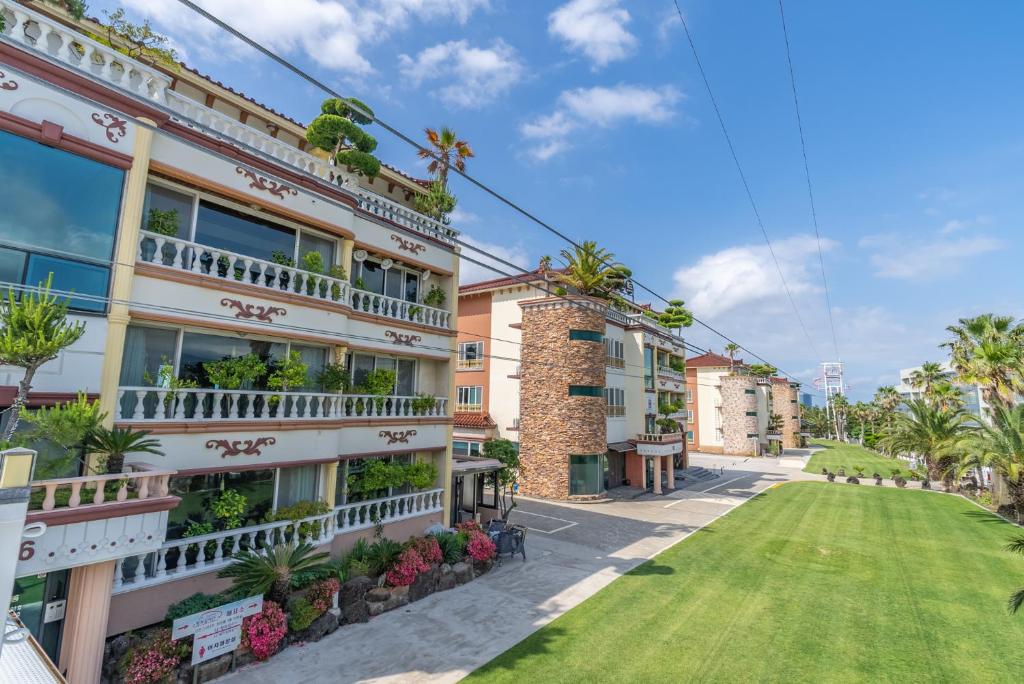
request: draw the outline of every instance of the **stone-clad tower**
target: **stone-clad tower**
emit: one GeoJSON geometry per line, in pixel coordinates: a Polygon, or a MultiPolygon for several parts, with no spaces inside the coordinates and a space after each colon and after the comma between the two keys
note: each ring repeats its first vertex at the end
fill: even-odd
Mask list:
{"type": "Polygon", "coordinates": [[[799,448],[801,443],[800,432],[800,423],[799,384],[794,382],[779,384],[774,387],[774,396],[779,408],[773,408],[774,412],[782,416],[782,443],[784,448],[799,448]],[[777,397],[782,397],[781,402],[777,397]]]}
{"type": "Polygon", "coordinates": [[[759,440],[756,377],[748,375],[722,375],[721,380],[722,418],[724,453],[734,455],[753,456],[757,455],[759,440]]]}
{"type": "Polygon", "coordinates": [[[520,405],[520,455],[523,471],[520,481],[522,494],[550,499],[596,496],[603,492],[603,461],[607,450],[605,384],[605,304],[599,300],[570,295],[522,301],[522,324],[520,405]]]}

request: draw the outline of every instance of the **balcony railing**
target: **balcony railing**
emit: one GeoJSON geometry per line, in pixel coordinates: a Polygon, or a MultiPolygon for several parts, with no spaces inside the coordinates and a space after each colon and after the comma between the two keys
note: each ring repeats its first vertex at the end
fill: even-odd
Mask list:
{"type": "Polygon", "coordinates": [[[482,403],[477,403],[475,404],[457,404],[455,409],[457,413],[478,413],[482,411],[482,403]]]}
{"type": "Polygon", "coordinates": [[[606,417],[625,417],[625,406],[607,405],[606,408],[606,417]]]}
{"type": "Polygon", "coordinates": [[[620,368],[621,369],[625,367],[624,358],[610,356],[606,356],[606,367],[620,368]]]}
{"type": "Polygon", "coordinates": [[[681,381],[685,379],[685,373],[667,366],[658,365],[658,374],[665,377],[681,381]]]}
{"type": "Polygon", "coordinates": [[[161,103],[165,102],[165,94],[171,79],[155,69],[70,29],[62,24],[11,0],[0,0],[0,12],[9,13],[14,16],[14,21],[6,21],[6,28],[1,35],[30,52],[38,53],[71,69],[131,93],[145,100],[161,103]]]}
{"type": "Polygon", "coordinates": [[[247,420],[332,420],[374,417],[389,418],[446,416],[447,397],[435,397],[434,406],[427,408],[416,404],[418,398],[410,396],[387,396],[320,393],[206,389],[197,388],[175,389],[148,387],[121,387],[118,391],[118,411],[116,419],[123,422],[165,422],[189,420],[218,421],[247,420]]]}
{"type": "Polygon", "coordinates": [[[638,434],[637,439],[638,442],[654,443],[670,443],[682,441],[682,432],[675,432],[673,433],[662,434],[656,433],[642,433],[638,434]]]}
{"type": "Polygon", "coordinates": [[[451,312],[401,299],[356,289],[347,281],[293,267],[206,246],[178,238],[141,231],[137,261],[155,265],[254,286],[275,291],[282,291],[316,299],[348,305],[354,310],[394,319],[445,329],[451,329],[451,312]]]}
{"type": "Polygon", "coordinates": [[[178,471],[162,470],[149,465],[136,463],[130,465],[131,471],[119,474],[88,475],[79,477],[35,481],[31,483],[32,495],[30,502],[30,510],[40,510],[46,512],[58,510],[87,508],[91,506],[134,500],[142,500],[168,496],[169,478],[178,471]]]}
{"type": "Polygon", "coordinates": [[[356,195],[360,209],[366,212],[386,219],[396,224],[438,239],[447,244],[454,245],[458,232],[450,228],[442,223],[381,196],[359,187],[347,188],[356,195]]]}
{"type": "Polygon", "coordinates": [[[304,542],[319,545],[329,543],[336,535],[371,528],[379,523],[384,524],[441,511],[443,507],[443,489],[433,489],[374,500],[337,506],[329,513],[293,521],[280,521],[169,541],[157,552],[130,556],[117,561],[114,577],[114,594],[190,576],[215,571],[230,563],[235,555],[247,550],[258,552],[281,543],[304,542]]]}
{"type": "Polygon", "coordinates": [[[457,362],[457,370],[479,370],[483,369],[483,359],[478,359],[460,358],[457,362]]]}

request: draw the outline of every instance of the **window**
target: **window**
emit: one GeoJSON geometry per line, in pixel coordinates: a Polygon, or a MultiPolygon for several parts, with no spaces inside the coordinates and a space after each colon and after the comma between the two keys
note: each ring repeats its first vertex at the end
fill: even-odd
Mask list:
{"type": "Polygon", "coordinates": [[[484,345],[483,341],[459,343],[458,348],[458,359],[457,370],[478,370],[483,368],[484,350],[484,345]]]}
{"type": "Polygon", "coordinates": [[[246,508],[242,521],[244,526],[259,524],[273,507],[275,483],[275,471],[270,468],[240,472],[222,472],[182,477],[171,477],[169,493],[182,499],[178,506],[169,512],[167,534],[168,539],[181,538],[192,523],[217,523],[211,511],[214,501],[226,490],[232,490],[246,496],[246,508]]]}
{"type": "Polygon", "coordinates": [[[605,339],[606,355],[606,365],[611,367],[620,368],[624,368],[624,346],[621,341],[609,339],[605,339]]]}
{"type": "Polygon", "coordinates": [[[604,455],[570,455],[569,474],[569,492],[571,496],[600,494],[603,490],[603,463],[604,455]]]}
{"type": "Polygon", "coordinates": [[[692,390],[688,389],[685,391],[686,403],[692,403],[693,401],[693,395],[692,390]]]}
{"type": "Polygon", "coordinates": [[[603,333],[595,331],[570,329],[569,334],[569,339],[572,341],[583,341],[602,342],[604,339],[603,333]]]}
{"type": "Polygon", "coordinates": [[[694,416],[693,410],[688,409],[686,412],[688,422],[693,422],[694,416]]]}
{"type": "Polygon", "coordinates": [[[749,411],[745,412],[746,417],[747,416],[757,416],[757,411],[749,411]]]}
{"type": "Polygon", "coordinates": [[[746,394],[756,394],[756,390],[752,389],[745,389],[744,392],[746,394]]]}
{"type": "Polygon", "coordinates": [[[176,237],[187,239],[191,237],[193,208],[196,200],[195,196],[179,192],[159,185],[149,184],[147,188],[144,203],[142,225],[143,229],[148,230],[149,215],[151,210],[157,210],[163,212],[173,211],[177,212],[178,223],[176,237]]]}
{"type": "Polygon", "coordinates": [[[99,297],[101,301],[73,296],[68,299],[70,308],[81,311],[105,312],[109,278],[109,268],[120,209],[124,171],[5,132],[0,133],[0,208],[0,277],[8,284],[35,286],[53,274],[52,289],[99,297]]]}
{"type": "Polygon", "coordinates": [[[686,436],[687,441],[690,445],[694,443],[694,433],[691,429],[690,431],[687,431],[686,436]]]}
{"type": "Polygon", "coordinates": [[[623,417],[625,414],[624,397],[624,390],[620,388],[605,388],[604,393],[606,404],[606,415],[609,417],[623,417]]]}
{"type": "Polygon", "coordinates": [[[603,388],[598,386],[570,385],[568,389],[568,395],[571,396],[594,397],[603,397],[603,388]]]}
{"type": "Polygon", "coordinates": [[[394,392],[395,396],[413,396],[416,392],[416,385],[417,365],[415,359],[406,359],[357,353],[348,354],[347,368],[350,368],[352,388],[356,388],[363,384],[371,371],[385,369],[396,371],[396,380],[394,392]]]}
{"type": "Polygon", "coordinates": [[[286,228],[210,202],[203,200],[199,202],[194,241],[200,244],[270,261],[274,259],[275,253],[282,253],[289,259],[294,258],[296,231],[290,228],[286,228]]]}
{"type": "Polygon", "coordinates": [[[456,411],[461,412],[478,412],[482,410],[483,386],[457,386],[456,411]]]}
{"type": "Polygon", "coordinates": [[[453,441],[453,455],[470,456],[480,456],[482,444],[478,442],[468,441],[457,441],[453,441]]]}
{"type": "Polygon", "coordinates": [[[313,464],[303,466],[279,469],[279,474],[277,500],[277,508],[287,507],[303,501],[315,501],[320,499],[318,483],[320,466],[313,464]]]}
{"type": "Polygon", "coordinates": [[[361,261],[357,261],[353,266],[353,284],[361,278],[361,286],[357,285],[359,289],[411,302],[419,301],[420,283],[420,272],[411,268],[394,264],[387,269],[383,268],[381,257],[368,257],[361,261]]]}
{"type": "Polygon", "coordinates": [[[655,386],[654,381],[654,354],[653,349],[649,347],[644,347],[644,376],[645,388],[649,390],[653,390],[655,386]]]}

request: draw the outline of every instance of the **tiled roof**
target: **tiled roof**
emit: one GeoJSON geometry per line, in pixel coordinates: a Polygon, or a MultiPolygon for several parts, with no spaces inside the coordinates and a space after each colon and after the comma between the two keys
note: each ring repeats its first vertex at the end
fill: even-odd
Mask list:
{"type": "Polygon", "coordinates": [[[460,294],[492,289],[514,285],[525,284],[528,282],[541,282],[543,279],[539,270],[533,270],[528,273],[519,275],[515,277],[503,277],[460,286],[459,291],[460,294]]]}
{"type": "Polygon", "coordinates": [[[454,413],[454,426],[466,428],[492,428],[497,426],[487,413],[454,413]]]}
{"type": "Polygon", "coordinates": [[[688,359],[686,362],[687,367],[693,367],[697,368],[704,367],[728,367],[731,365],[735,367],[741,367],[744,365],[742,359],[736,359],[731,362],[727,356],[722,355],[711,352],[688,359]]]}

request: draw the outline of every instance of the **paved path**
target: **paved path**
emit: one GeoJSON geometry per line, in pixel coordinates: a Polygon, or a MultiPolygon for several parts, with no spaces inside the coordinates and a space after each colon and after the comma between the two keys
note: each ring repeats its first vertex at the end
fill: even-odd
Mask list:
{"type": "Polygon", "coordinates": [[[523,501],[512,519],[530,528],[527,543],[528,562],[515,558],[467,585],[433,595],[360,625],[346,625],[318,643],[287,649],[264,664],[249,666],[218,681],[228,684],[262,684],[328,682],[455,682],[595,593],[621,575],[774,484],[801,476],[771,460],[693,455],[692,464],[723,470],[721,477],[661,496],[601,504],[576,505],[523,501]]]}

